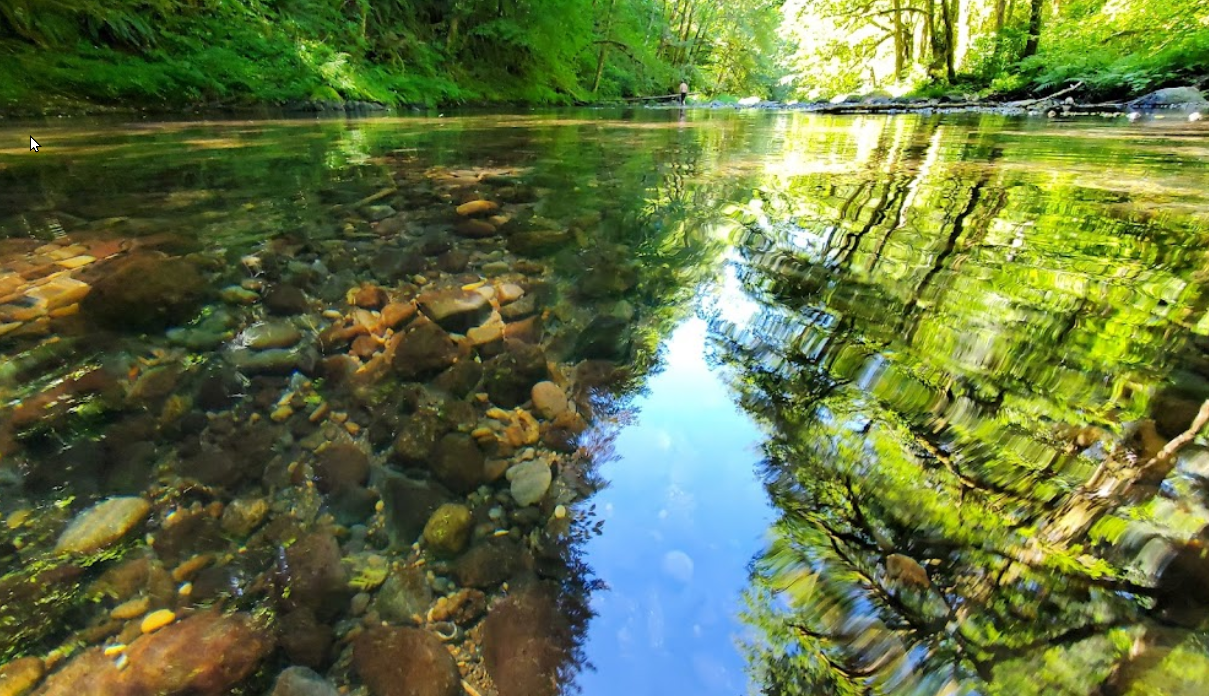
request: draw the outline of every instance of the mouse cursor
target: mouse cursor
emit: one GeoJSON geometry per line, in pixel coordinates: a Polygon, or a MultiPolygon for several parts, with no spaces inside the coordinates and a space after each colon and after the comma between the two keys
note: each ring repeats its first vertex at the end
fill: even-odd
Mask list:
{"type": "Polygon", "coordinates": [[[30,140],[30,151],[39,152],[40,145],[31,135],[30,140]]]}

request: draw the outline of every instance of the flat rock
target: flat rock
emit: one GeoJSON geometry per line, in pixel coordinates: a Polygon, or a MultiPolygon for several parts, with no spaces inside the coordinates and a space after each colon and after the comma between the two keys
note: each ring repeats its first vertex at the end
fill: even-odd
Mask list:
{"type": "Polygon", "coordinates": [[[418,299],[419,308],[431,319],[447,331],[462,333],[480,324],[490,316],[492,310],[489,302],[482,294],[472,291],[458,288],[422,294],[418,299]]]}
{"type": "Polygon", "coordinates": [[[76,554],[91,554],[105,549],[118,542],[144,521],[151,509],[150,503],[140,497],[114,497],[101,502],[79,514],[60,535],[55,547],[55,553],[76,554]]]}
{"type": "Polygon", "coordinates": [[[520,286],[514,283],[503,283],[496,286],[497,292],[497,297],[501,305],[505,305],[514,302],[522,297],[525,293],[524,289],[520,286]]]}

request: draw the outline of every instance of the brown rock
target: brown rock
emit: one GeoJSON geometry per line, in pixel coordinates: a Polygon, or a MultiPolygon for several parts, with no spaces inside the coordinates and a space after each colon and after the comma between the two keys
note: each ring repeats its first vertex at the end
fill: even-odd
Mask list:
{"type": "Polygon", "coordinates": [[[42,659],[35,657],[26,657],[17,659],[0,667],[0,696],[23,696],[31,690],[41,680],[44,670],[42,659]]]}
{"type": "Polygon", "coordinates": [[[544,586],[535,586],[519,591],[493,607],[484,623],[483,636],[483,654],[486,667],[501,696],[554,696],[559,693],[558,672],[570,657],[570,633],[566,618],[559,609],[553,590],[544,586]]]}
{"type": "Polygon", "coordinates": [[[348,443],[339,443],[330,446],[320,452],[314,465],[314,470],[317,486],[323,493],[329,493],[363,485],[368,479],[370,467],[368,455],[355,445],[348,443]]]}
{"type": "Polygon", "coordinates": [[[110,273],[99,279],[81,303],[82,312],[110,326],[135,329],[155,329],[182,323],[191,317],[203,298],[207,285],[204,278],[193,264],[181,258],[171,258],[150,254],[133,255],[115,264],[110,273]]]}
{"type": "Polygon", "coordinates": [[[494,235],[497,231],[495,226],[486,220],[472,218],[459,221],[455,229],[457,233],[463,236],[473,238],[485,238],[494,235]]]}
{"type": "Polygon", "coordinates": [[[330,649],[334,639],[333,629],[318,621],[313,611],[304,607],[282,616],[278,626],[281,646],[287,657],[295,664],[318,669],[326,665],[330,649]]]}
{"type": "Polygon", "coordinates": [[[354,340],[350,350],[351,354],[362,359],[368,359],[378,352],[381,347],[381,345],[377,339],[370,335],[361,335],[354,340]]]}
{"type": "Polygon", "coordinates": [[[454,659],[438,638],[420,629],[380,627],[362,633],[353,643],[353,666],[361,680],[368,686],[373,696],[461,696],[461,679],[454,659]]]}
{"type": "Polygon", "coordinates": [[[145,519],[151,510],[151,504],[139,497],[114,497],[106,500],[79,514],[59,537],[55,547],[55,553],[74,554],[90,554],[104,549],[121,540],[145,519]]]}
{"type": "Polygon", "coordinates": [[[386,305],[389,300],[386,292],[382,288],[369,283],[365,283],[358,289],[353,298],[353,304],[358,307],[368,309],[379,309],[386,305]]]}
{"type": "Polygon", "coordinates": [[[440,417],[428,411],[422,411],[411,416],[404,417],[399,424],[399,433],[395,443],[394,450],[399,460],[410,466],[420,466],[427,463],[439,439],[448,429],[440,417]]]}
{"type": "Polygon", "coordinates": [[[216,611],[206,611],[192,616],[153,633],[141,636],[131,644],[126,652],[125,668],[119,671],[113,658],[105,657],[99,648],[90,649],[73,658],[64,668],[53,674],[37,692],[38,696],[223,696],[249,676],[275,646],[271,634],[248,614],[240,613],[224,615],[216,611]]]}
{"type": "Polygon", "coordinates": [[[382,485],[382,496],[386,511],[391,539],[397,544],[410,546],[420,535],[430,515],[441,505],[453,497],[450,492],[434,482],[416,480],[396,474],[387,477],[382,485]]]}
{"type": "Polygon", "coordinates": [[[464,433],[450,433],[441,438],[432,465],[433,473],[440,482],[456,493],[463,495],[470,493],[485,481],[484,455],[472,438],[464,433]]]}
{"type": "Polygon", "coordinates": [[[506,325],[504,335],[506,339],[534,345],[539,344],[542,338],[542,324],[540,316],[532,316],[528,318],[518,321],[511,322],[506,325]]]}
{"type": "Polygon", "coordinates": [[[534,407],[542,417],[548,420],[553,420],[569,410],[569,403],[566,395],[559,386],[549,381],[543,381],[534,385],[531,392],[534,407]]]}
{"type": "Polygon", "coordinates": [[[447,331],[462,333],[482,323],[491,315],[492,309],[487,299],[480,293],[470,290],[456,288],[425,293],[417,299],[421,311],[447,331]]]}
{"type": "Polygon", "coordinates": [[[417,310],[414,304],[408,303],[390,303],[381,309],[381,323],[383,328],[391,329],[395,329],[410,319],[416,314],[417,310]]]}
{"type": "Polygon", "coordinates": [[[454,576],[460,586],[482,589],[491,589],[510,579],[526,567],[526,561],[523,548],[516,542],[506,537],[492,537],[478,542],[458,560],[454,566],[454,576]]]}
{"type": "Polygon", "coordinates": [[[334,537],[327,533],[316,532],[303,537],[286,549],[278,569],[279,581],[283,588],[281,595],[282,604],[288,611],[307,606],[322,620],[333,618],[348,602],[347,572],[342,563],[341,551],[334,537]]]}
{"type": "Polygon", "coordinates": [[[480,199],[461,204],[457,207],[456,212],[460,215],[466,217],[490,215],[499,209],[498,204],[490,201],[480,199]]]}
{"type": "Polygon", "coordinates": [[[442,371],[454,363],[459,353],[458,347],[445,330],[433,322],[425,321],[416,324],[410,331],[398,335],[394,345],[392,366],[404,379],[413,380],[433,375],[442,371]]]}

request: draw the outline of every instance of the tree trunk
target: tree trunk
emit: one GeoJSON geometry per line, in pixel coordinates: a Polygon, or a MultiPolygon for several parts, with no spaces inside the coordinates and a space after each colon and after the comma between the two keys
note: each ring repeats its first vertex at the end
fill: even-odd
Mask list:
{"type": "Polygon", "coordinates": [[[1030,7],[1030,14],[1028,28],[1028,37],[1023,52],[1021,56],[1026,58],[1035,55],[1038,49],[1042,24],[1042,13],[1044,5],[1044,0],[1031,0],[1030,7]]]}
{"type": "Polygon", "coordinates": [[[616,0],[611,0],[607,11],[604,25],[604,29],[602,37],[605,41],[601,43],[593,84],[591,90],[593,94],[597,93],[602,77],[609,40],[611,40],[611,28],[613,13],[616,4],[616,0]]]}
{"type": "Polygon", "coordinates": [[[945,45],[946,49],[945,58],[946,75],[950,83],[956,82],[955,65],[955,58],[956,46],[954,25],[958,14],[960,0],[942,0],[945,35],[945,45]]]}
{"type": "Polygon", "coordinates": [[[894,51],[895,62],[894,69],[894,75],[895,81],[901,81],[905,67],[904,32],[902,17],[902,13],[901,0],[893,0],[893,17],[894,51]]]}

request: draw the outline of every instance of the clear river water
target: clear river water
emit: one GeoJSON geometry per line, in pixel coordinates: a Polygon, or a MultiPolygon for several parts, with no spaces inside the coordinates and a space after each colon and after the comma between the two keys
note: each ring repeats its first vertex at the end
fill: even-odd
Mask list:
{"type": "Polygon", "coordinates": [[[1053,121],[988,115],[841,117],[767,111],[585,110],[350,119],[0,121],[0,695],[549,696],[560,694],[1200,694],[1209,679],[1209,447],[1195,436],[1209,409],[1209,126],[1175,119],[1053,121]]]}

